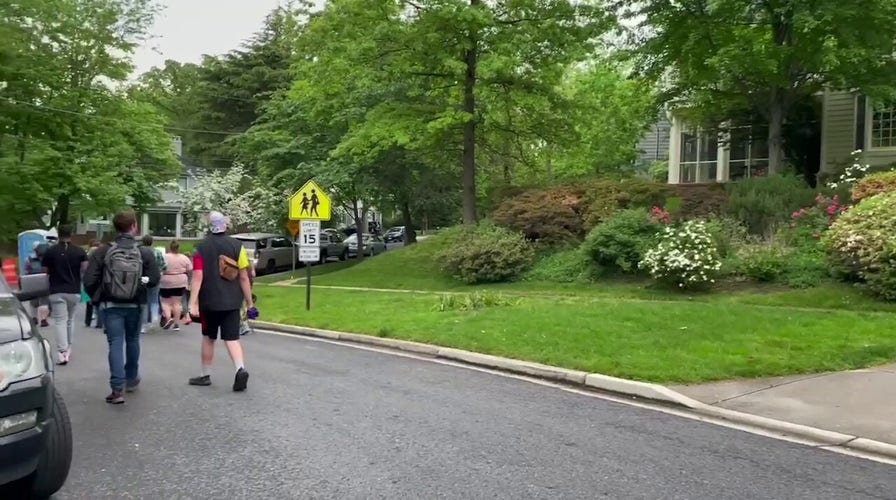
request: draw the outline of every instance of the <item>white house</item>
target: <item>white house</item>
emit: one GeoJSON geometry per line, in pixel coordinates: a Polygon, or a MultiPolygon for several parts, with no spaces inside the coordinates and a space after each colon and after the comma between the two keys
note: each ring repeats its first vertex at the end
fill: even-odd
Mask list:
{"type": "MultiPolygon", "coordinates": [[[[708,133],[689,125],[670,112],[671,128],[669,142],[669,163],[668,182],[672,184],[725,182],[767,174],[769,150],[764,125],[755,123],[731,128],[731,136],[724,141],[715,133],[708,133]]],[[[821,139],[820,172],[830,171],[834,166],[848,160],[853,151],[862,150],[863,160],[874,167],[896,162],[896,105],[875,109],[870,100],[858,92],[844,92],[826,91],[817,95],[820,102],[821,139]]]]}

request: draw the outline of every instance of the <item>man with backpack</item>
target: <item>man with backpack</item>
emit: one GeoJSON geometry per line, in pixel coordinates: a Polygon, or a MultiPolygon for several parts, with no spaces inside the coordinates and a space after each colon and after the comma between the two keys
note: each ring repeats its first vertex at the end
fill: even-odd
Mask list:
{"type": "Polygon", "coordinates": [[[112,404],[124,404],[124,393],[134,391],[139,383],[140,332],[143,321],[141,313],[147,301],[147,289],[158,286],[160,279],[160,273],[151,248],[139,247],[135,238],[137,223],[135,214],[129,211],[117,214],[113,219],[113,225],[118,234],[111,245],[98,248],[90,254],[84,277],[84,288],[88,295],[103,308],[104,323],[109,349],[110,384],[111,392],[106,398],[106,402],[112,404]]]}
{"type": "Polygon", "coordinates": [[[228,220],[222,213],[213,211],[208,215],[209,233],[196,248],[193,259],[193,274],[189,307],[190,315],[200,320],[202,333],[201,358],[201,374],[188,380],[190,385],[205,386],[211,385],[210,372],[214,355],[215,343],[219,336],[224,342],[233,363],[235,371],[233,389],[238,392],[246,389],[249,375],[244,366],[243,353],[240,341],[240,323],[242,302],[246,303],[249,319],[256,319],[258,315],[253,302],[248,271],[250,264],[245,250],[239,241],[226,235],[228,220]]]}

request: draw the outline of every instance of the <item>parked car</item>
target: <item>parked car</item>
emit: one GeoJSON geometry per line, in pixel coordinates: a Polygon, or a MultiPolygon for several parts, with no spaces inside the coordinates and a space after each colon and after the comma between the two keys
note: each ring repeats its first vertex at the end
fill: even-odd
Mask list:
{"type": "Polygon", "coordinates": [[[4,278],[0,277],[0,498],[47,498],[61,489],[67,479],[72,459],[73,444],[71,424],[65,403],[55,387],[51,345],[40,334],[33,317],[22,303],[49,295],[49,282],[46,274],[35,274],[21,277],[19,291],[13,291],[4,278]]]}
{"type": "MultiPolygon", "coordinates": [[[[387,246],[379,236],[368,234],[363,234],[363,240],[362,251],[364,256],[373,256],[384,252],[387,250],[387,246]]],[[[348,247],[348,255],[355,258],[358,254],[358,241],[357,234],[353,234],[344,240],[348,247]]]]}
{"type": "Polygon", "coordinates": [[[405,226],[397,226],[389,228],[384,234],[383,239],[385,243],[389,243],[404,242],[405,238],[405,226]]]}
{"type": "MultiPolygon", "coordinates": [[[[319,263],[323,264],[327,262],[329,258],[337,258],[344,261],[349,257],[348,248],[341,235],[336,230],[330,229],[322,229],[319,234],[320,256],[319,263]]],[[[300,242],[296,241],[297,253],[300,246],[300,242]]]]}
{"type": "Polygon", "coordinates": [[[271,233],[241,233],[232,236],[241,242],[248,253],[250,261],[255,268],[257,274],[268,274],[276,272],[279,268],[285,268],[293,266],[293,259],[299,258],[289,237],[271,233]]]}
{"type": "Polygon", "coordinates": [[[321,231],[320,235],[321,257],[320,262],[325,264],[329,257],[336,257],[342,261],[347,260],[349,253],[348,246],[337,232],[333,231],[321,231]]]}

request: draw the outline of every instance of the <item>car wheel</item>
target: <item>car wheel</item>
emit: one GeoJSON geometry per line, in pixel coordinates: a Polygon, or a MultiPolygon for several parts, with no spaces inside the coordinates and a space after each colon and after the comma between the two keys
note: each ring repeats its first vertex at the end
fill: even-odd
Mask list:
{"type": "Polygon", "coordinates": [[[346,261],[348,258],[348,250],[346,249],[340,254],[339,259],[341,261],[346,261]]]}
{"type": "Polygon", "coordinates": [[[275,260],[271,259],[267,261],[267,263],[265,269],[266,274],[271,274],[275,272],[276,270],[276,264],[275,260]]]}
{"type": "Polygon", "coordinates": [[[35,471],[29,478],[31,497],[36,498],[48,498],[61,489],[67,478],[72,460],[73,445],[71,424],[65,403],[58,392],[54,390],[52,416],[47,425],[45,448],[35,471]]]}
{"type": "Polygon", "coordinates": [[[320,256],[319,263],[322,264],[326,264],[328,259],[328,255],[326,251],[322,251],[320,252],[320,256]]]}
{"type": "Polygon", "coordinates": [[[376,255],[375,247],[371,246],[369,250],[369,256],[371,256],[371,257],[376,255]]]}

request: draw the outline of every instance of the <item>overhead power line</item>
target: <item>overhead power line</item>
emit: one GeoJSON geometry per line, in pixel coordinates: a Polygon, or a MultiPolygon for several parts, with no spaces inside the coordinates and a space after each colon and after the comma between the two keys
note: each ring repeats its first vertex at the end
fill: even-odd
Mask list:
{"type": "MultiPolygon", "coordinates": [[[[68,110],[45,105],[41,105],[8,98],[7,101],[14,104],[29,106],[37,109],[85,117],[93,119],[99,119],[119,123],[127,123],[119,118],[68,110]]],[[[205,133],[212,134],[234,136],[239,136],[244,134],[244,132],[235,132],[215,130],[210,130],[194,129],[164,126],[166,130],[177,132],[205,133]]],[[[140,126],[132,122],[127,122],[128,127],[140,126]]]]}

